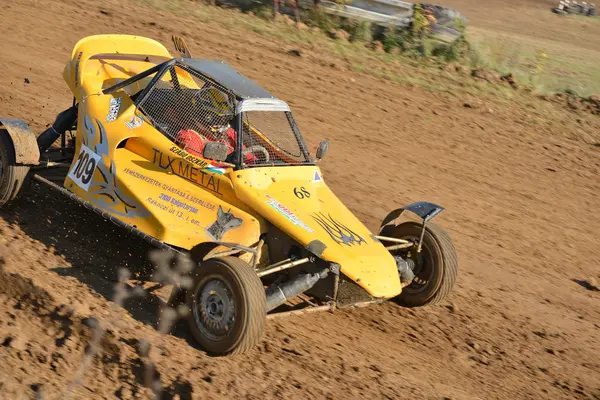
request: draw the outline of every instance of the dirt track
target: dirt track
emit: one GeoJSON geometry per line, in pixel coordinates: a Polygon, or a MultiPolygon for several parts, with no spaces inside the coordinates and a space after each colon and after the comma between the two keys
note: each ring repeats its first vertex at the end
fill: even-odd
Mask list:
{"type": "Polygon", "coordinates": [[[148,247],[94,215],[34,184],[16,204],[0,213],[0,398],[32,398],[41,391],[49,398],[59,398],[79,369],[90,334],[90,317],[119,321],[105,340],[105,355],[85,372],[82,386],[74,385],[74,398],[126,398],[148,396],[143,384],[143,358],[136,353],[138,340],[150,340],[166,398],[228,398],[452,398],[600,399],[600,295],[577,282],[592,277],[600,278],[600,199],[600,118],[541,100],[525,92],[505,93],[461,89],[463,77],[441,72],[425,76],[433,90],[397,84],[349,70],[342,59],[336,59],[314,46],[302,48],[302,58],[285,54],[289,46],[251,32],[226,29],[218,22],[205,23],[132,3],[120,7],[112,0],[99,6],[91,0],[25,1],[20,4],[0,0],[0,115],[26,119],[38,132],[72,101],[60,73],[76,41],[86,35],[112,32],[141,34],[168,44],[172,32],[189,38],[193,54],[225,59],[290,104],[311,147],[324,137],[332,139],[331,151],[322,166],[327,183],[373,230],[389,208],[418,200],[430,200],[448,208],[438,221],[450,232],[459,252],[461,272],[455,291],[443,306],[407,310],[390,303],[369,308],[268,322],[262,343],[247,355],[228,359],[210,358],[194,346],[184,326],[162,339],[153,325],[160,299],[154,295],[126,303],[124,309],[112,310],[114,268],[124,266],[143,274],[148,247]]]}

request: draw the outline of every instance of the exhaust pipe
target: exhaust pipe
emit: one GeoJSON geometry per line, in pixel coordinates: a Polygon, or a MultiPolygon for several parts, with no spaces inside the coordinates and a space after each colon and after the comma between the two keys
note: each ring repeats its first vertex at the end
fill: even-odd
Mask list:
{"type": "Polygon", "coordinates": [[[67,129],[71,128],[77,119],[78,113],[77,104],[58,114],[55,121],[51,127],[50,127],[37,137],[37,142],[40,154],[44,153],[59,137],[65,133],[67,129]]]}
{"type": "Polygon", "coordinates": [[[270,286],[266,289],[266,294],[267,312],[268,312],[280,306],[289,300],[310,289],[320,280],[326,277],[328,274],[329,269],[325,269],[320,272],[312,274],[299,274],[290,280],[280,285],[275,284],[270,286]]]}

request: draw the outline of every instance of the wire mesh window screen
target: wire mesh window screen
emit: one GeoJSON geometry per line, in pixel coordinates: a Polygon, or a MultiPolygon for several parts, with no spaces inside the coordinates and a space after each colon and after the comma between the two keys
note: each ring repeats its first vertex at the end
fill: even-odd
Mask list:
{"type": "Polygon", "coordinates": [[[297,128],[290,112],[260,111],[250,111],[243,114],[243,142],[245,148],[244,153],[251,152],[254,156],[250,162],[246,161],[247,164],[301,164],[310,163],[311,161],[307,154],[304,142],[297,128]]]}
{"type": "Polygon", "coordinates": [[[235,148],[235,133],[231,127],[235,113],[235,96],[228,90],[183,67],[177,65],[170,68],[155,85],[144,99],[138,104],[138,108],[155,127],[166,136],[190,153],[201,156],[205,143],[209,141],[218,141],[227,143],[231,153],[235,148]]]}

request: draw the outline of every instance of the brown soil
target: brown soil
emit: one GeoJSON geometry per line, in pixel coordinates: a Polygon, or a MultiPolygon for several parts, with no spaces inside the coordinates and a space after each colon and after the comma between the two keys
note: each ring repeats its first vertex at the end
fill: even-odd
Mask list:
{"type": "Polygon", "coordinates": [[[2,39],[0,71],[0,116],[25,119],[39,132],[72,100],[60,73],[76,41],[86,35],[112,32],[141,34],[168,44],[172,33],[186,36],[193,54],[224,59],[291,104],[311,147],[324,137],[332,139],[331,152],[322,165],[327,183],[372,230],[390,209],[416,200],[430,200],[448,208],[438,220],[451,234],[458,250],[461,270],[455,292],[440,306],[408,310],[391,303],[360,309],[304,316],[268,322],[262,343],[243,357],[211,358],[195,346],[184,325],[163,338],[154,324],[162,292],[127,301],[121,309],[113,305],[115,267],[131,267],[140,281],[147,275],[149,247],[68,200],[34,183],[14,205],[0,211],[0,398],[66,398],[70,390],[72,398],[144,398],[152,394],[146,383],[142,340],[149,340],[164,398],[303,398],[600,399],[600,294],[585,283],[600,278],[600,199],[600,119],[593,115],[540,99],[524,91],[483,92],[469,89],[473,78],[440,71],[427,77],[431,91],[419,86],[403,85],[349,70],[343,62],[310,45],[301,48],[301,57],[288,54],[289,46],[250,32],[152,9],[139,4],[109,0],[99,5],[93,0],[25,0],[21,2],[0,1],[0,35],[2,39]],[[96,318],[110,329],[101,342],[102,355],[81,370],[96,318]],[[81,386],[72,383],[82,371],[81,386]]]}

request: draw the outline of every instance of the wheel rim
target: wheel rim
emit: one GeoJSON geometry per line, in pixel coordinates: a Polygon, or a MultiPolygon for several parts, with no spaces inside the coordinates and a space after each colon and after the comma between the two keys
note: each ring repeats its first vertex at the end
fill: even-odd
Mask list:
{"type": "Polygon", "coordinates": [[[433,262],[431,254],[431,251],[425,242],[422,243],[421,252],[417,252],[416,248],[420,238],[416,237],[408,236],[401,238],[415,243],[415,246],[411,248],[408,252],[404,252],[400,255],[404,258],[407,258],[413,261],[414,265],[413,272],[415,277],[409,285],[403,289],[404,292],[413,293],[421,292],[427,288],[433,277],[434,273],[433,262]]]}
{"type": "Polygon", "coordinates": [[[203,284],[199,285],[196,295],[196,303],[193,311],[196,324],[202,333],[211,340],[216,341],[222,340],[228,336],[231,331],[235,318],[235,301],[231,288],[227,282],[217,277],[208,277],[203,284]]]}

